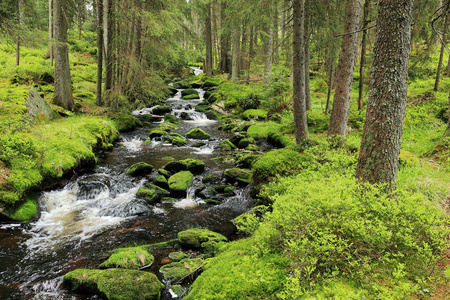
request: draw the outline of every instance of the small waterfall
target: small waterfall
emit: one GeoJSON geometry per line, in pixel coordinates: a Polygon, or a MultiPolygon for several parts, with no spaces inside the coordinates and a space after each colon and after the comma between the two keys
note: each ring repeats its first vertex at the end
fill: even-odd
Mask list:
{"type": "Polygon", "coordinates": [[[198,185],[194,183],[191,187],[188,188],[186,198],[178,202],[173,205],[174,207],[183,209],[197,207],[198,205],[199,204],[204,202],[200,199],[197,199],[195,195],[195,190],[197,186],[198,185]]]}

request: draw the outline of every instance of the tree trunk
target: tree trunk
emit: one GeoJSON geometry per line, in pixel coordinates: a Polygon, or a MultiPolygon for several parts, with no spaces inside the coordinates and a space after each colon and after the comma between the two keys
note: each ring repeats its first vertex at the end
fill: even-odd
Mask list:
{"type": "Polygon", "coordinates": [[[337,85],[335,91],[334,99],[328,132],[328,138],[337,135],[344,136],[346,135],[351,93],[353,78],[353,72],[356,55],[358,32],[357,34],[361,13],[361,5],[362,0],[348,0],[346,10],[345,26],[337,72],[337,85]]]}
{"type": "Polygon", "coordinates": [[[67,21],[65,16],[67,12],[64,5],[64,0],[54,0],[54,12],[55,44],[55,77],[54,100],[55,104],[59,105],[68,110],[72,110],[74,106],[72,91],[70,70],[67,40],[67,21]]]}
{"type": "Polygon", "coordinates": [[[311,110],[311,105],[310,84],[310,47],[311,25],[311,21],[312,13],[311,0],[305,0],[305,29],[304,27],[305,33],[305,96],[306,110],[311,110]]]}
{"type": "Polygon", "coordinates": [[[273,57],[275,65],[279,65],[280,58],[279,53],[279,17],[278,2],[274,2],[274,16],[273,20],[274,25],[273,34],[273,44],[275,48],[274,49],[274,55],[273,57]]]}
{"type": "MultiPolygon", "coordinates": [[[[230,73],[229,58],[228,60],[230,48],[230,34],[227,32],[221,34],[220,38],[221,48],[220,46],[221,52],[220,65],[220,69],[222,73],[230,73]]],[[[225,15],[226,5],[225,3],[221,3],[221,28],[225,28],[225,15]]]]}
{"type": "MultiPolygon", "coordinates": [[[[265,43],[265,59],[264,76],[264,80],[267,81],[269,76],[270,76],[272,71],[273,55],[273,20],[272,23],[268,26],[267,31],[266,30],[267,35],[265,43]]],[[[272,20],[272,14],[271,12],[270,17],[272,20]]]]}
{"type": "Polygon", "coordinates": [[[231,78],[236,81],[239,77],[239,70],[240,50],[240,34],[241,36],[240,29],[240,22],[236,22],[236,24],[233,33],[232,57],[232,74],[231,78]]]}
{"type": "Polygon", "coordinates": [[[53,23],[52,25],[53,17],[53,0],[49,0],[49,25],[48,34],[49,40],[48,49],[51,66],[53,66],[53,23]]]}
{"type": "Polygon", "coordinates": [[[355,177],[364,182],[387,184],[387,190],[395,189],[398,169],[398,165],[407,95],[407,76],[410,44],[413,0],[379,0],[379,6],[377,24],[377,35],[373,52],[373,64],[371,72],[370,90],[360,152],[355,177]]]}
{"type": "Polygon", "coordinates": [[[134,29],[135,30],[134,34],[135,38],[133,42],[133,53],[137,61],[140,62],[141,60],[141,48],[142,28],[141,5],[141,0],[135,0],[135,3],[137,12],[136,21],[136,25],[134,29]]]}
{"type": "Polygon", "coordinates": [[[212,75],[212,62],[213,58],[212,53],[212,42],[211,37],[212,33],[211,22],[211,13],[212,15],[211,7],[211,3],[208,3],[206,6],[205,30],[205,35],[206,53],[205,72],[207,77],[211,77],[212,75]]]}
{"type": "Polygon", "coordinates": [[[96,8],[97,14],[96,18],[97,20],[97,45],[98,53],[97,70],[96,101],[96,105],[100,106],[103,105],[102,96],[102,85],[103,63],[103,7],[103,0],[95,0],[97,9],[96,8]]]}
{"type": "Polygon", "coordinates": [[[79,0],[78,3],[78,9],[77,13],[78,25],[77,23],[78,29],[78,37],[80,41],[82,37],[82,32],[83,18],[85,7],[85,1],[83,0],[79,0]]]}
{"type": "Polygon", "coordinates": [[[363,19],[363,29],[361,47],[360,72],[359,85],[358,106],[358,110],[362,110],[363,108],[363,98],[365,73],[366,55],[367,33],[367,29],[366,29],[369,23],[369,18],[368,20],[369,15],[370,5],[370,0],[365,0],[364,6],[363,19]]]}
{"type": "Polygon", "coordinates": [[[332,93],[334,77],[334,58],[331,56],[330,55],[328,67],[328,72],[329,78],[328,85],[327,100],[326,104],[325,113],[326,115],[329,114],[330,110],[331,93],[332,93]]]}
{"type": "Polygon", "coordinates": [[[103,0],[103,10],[104,8],[103,15],[104,51],[105,78],[105,82],[104,89],[105,92],[111,89],[112,85],[113,71],[113,60],[112,37],[112,0],[103,0]]]}
{"type": "Polygon", "coordinates": [[[19,29],[17,33],[16,42],[16,65],[19,66],[20,62],[20,31],[24,29],[23,28],[25,25],[23,13],[24,0],[19,0],[17,3],[17,23],[19,27],[19,29]]]}
{"type": "Polygon", "coordinates": [[[445,15],[444,27],[443,31],[443,35],[441,38],[441,45],[439,61],[437,69],[436,79],[435,80],[434,91],[437,92],[439,86],[440,76],[441,71],[442,67],[443,58],[447,40],[448,25],[449,19],[449,15],[448,11],[449,9],[450,1],[447,1],[447,2],[444,13],[445,15]]]}
{"type": "Polygon", "coordinates": [[[305,82],[304,78],[305,74],[305,65],[304,60],[305,56],[304,33],[304,21],[305,5],[304,0],[293,0],[293,79],[293,90],[294,112],[294,118],[295,134],[297,145],[308,139],[308,133],[305,102],[305,82]]]}

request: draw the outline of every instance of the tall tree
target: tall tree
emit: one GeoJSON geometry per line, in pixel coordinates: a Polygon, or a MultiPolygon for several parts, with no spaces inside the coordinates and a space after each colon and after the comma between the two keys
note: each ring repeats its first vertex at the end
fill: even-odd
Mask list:
{"type": "Polygon", "coordinates": [[[97,51],[98,56],[97,67],[97,75],[96,96],[96,103],[99,107],[103,104],[102,97],[102,85],[103,63],[103,0],[95,0],[94,2],[96,6],[97,32],[97,45],[98,53],[97,51]]]}
{"type": "Polygon", "coordinates": [[[23,30],[24,25],[25,27],[24,12],[24,0],[19,0],[17,3],[17,20],[18,30],[16,38],[16,65],[18,66],[20,63],[20,38],[21,40],[20,31],[23,30]]]}
{"type": "Polygon", "coordinates": [[[48,37],[49,41],[48,46],[48,56],[50,59],[51,66],[53,66],[53,51],[54,53],[53,46],[53,3],[54,1],[53,0],[49,0],[49,14],[48,33],[48,37]]]}
{"type": "Polygon", "coordinates": [[[346,133],[350,102],[351,89],[353,80],[353,72],[356,55],[357,42],[358,32],[357,34],[361,13],[361,0],[348,0],[347,2],[344,32],[337,72],[337,81],[328,133],[328,137],[339,135],[344,136],[346,133]]]}
{"type": "Polygon", "coordinates": [[[54,0],[54,10],[55,54],[55,79],[54,98],[54,102],[59,105],[68,110],[72,110],[74,106],[72,91],[70,70],[68,50],[67,39],[67,20],[66,16],[68,15],[67,3],[63,0],[54,0]]]}
{"type": "Polygon", "coordinates": [[[305,0],[305,23],[304,27],[305,35],[305,96],[306,110],[311,110],[311,105],[310,84],[310,43],[311,29],[312,7],[312,0],[305,0]]]}
{"type": "Polygon", "coordinates": [[[113,33],[113,5],[112,0],[103,0],[103,19],[104,49],[104,57],[105,73],[105,77],[104,90],[105,92],[111,89],[112,85],[113,77],[113,49],[112,45],[113,33]]]}
{"type": "Polygon", "coordinates": [[[413,0],[379,0],[379,6],[377,24],[377,34],[373,52],[373,64],[371,72],[370,89],[360,152],[355,176],[361,181],[373,183],[386,183],[389,190],[395,188],[398,170],[398,165],[407,95],[407,77],[409,54],[411,39],[411,29],[413,0]]]}
{"type": "Polygon", "coordinates": [[[231,78],[236,81],[239,77],[239,68],[240,54],[240,50],[241,26],[239,21],[235,25],[232,36],[232,71],[231,78]]]}
{"type": "Polygon", "coordinates": [[[308,132],[306,114],[305,91],[305,60],[304,27],[305,4],[304,0],[293,0],[293,76],[293,82],[294,122],[296,142],[301,143],[308,139],[308,132]]]}
{"type": "Polygon", "coordinates": [[[212,23],[211,17],[212,13],[211,6],[211,2],[208,2],[206,5],[205,32],[204,30],[205,34],[206,55],[205,68],[205,72],[208,77],[212,76],[213,63],[212,44],[212,23]]]}
{"type": "Polygon", "coordinates": [[[436,76],[434,88],[435,93],[438,89],[440,81],[440,75],[442,67],[444,52],[446,47],[448,30],[449,16],[450,0],[447,0],[445,6],[442,7],[442,13],[439,15],[444,17],[444,24],[442,36],[440,37],[441,41],[441,46],[439,59],[436,76]]]}
{"type": "Polygon", "coordinates": [[[361,50],[360,69],[359,88],[358,101],[358,110],[363,110],[363,97],[364,87],[365,73],[366,55],[367,37],[369,21],[370,0],[365,0],[364,4],[363,15],[363,21],[362,25],[363,29],[362,34],[361,50]]]}

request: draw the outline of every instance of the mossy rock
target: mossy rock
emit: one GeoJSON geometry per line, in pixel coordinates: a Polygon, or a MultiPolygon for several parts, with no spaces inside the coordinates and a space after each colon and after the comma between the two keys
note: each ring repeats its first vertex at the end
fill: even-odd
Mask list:
{"type": "Polygon", "coordinates": [[[197,95],[198,97],[198,91],[194,89],[186,89],[182,91],[181,90],[181,94],[182,96],[191,95],[197,95]]]}
{"type": "Polygon", "coordinates": [[[169,258],[173,261],[176,262],[180,261],[189,257],[189,255],[185,253],[181,252],[172,252],[169,254],[169,258]]]}
{"type": "Polygon", "coordinates": [[[134,177],[139,176],[143,176],[152,172],[154,168],[153,167],[152,165],[144,162],[139,162],[137,163],[132,165],[126,172],[127,175],[134,176],[134,177]]]}
{"type": "Polygon", "coordinates": [[[184,277],[190,274],[201,267],[203,263],[203,260],[199,258],[192,259],[184,259],[179,262],[175,262],[165,265],[160,268],[160,271],[163,275],[164,279],[170,282],[176,282],[180,280],[184,277]]]}
{"type": "Polygon", "coordinates": [[[182,120],[173,115],[169,114],[165,114],[164,116],[164,120],[167,122],[176,123],[183,121],[182,120]]]}
{"type": "Polygon", "coordinates": [[[151,190],[154,190],[160,198],[161,197],[166,196],[170,194],[171,193],[167,190],[163,188],[151,183],[147,183],[145,187],[151,190]]]}
{"type": "Polygon", "coordinates": [[[222,177],[222,175],[218,173],[212,173],[207,175],[202,179],[203,184],[204,183],[216,183],[221,181],[222,177]]]}
{"type": "Polygon", "coordinates": [[[177,239],[174,239],[166,241],[149,245],[141,246],[147,249],[147,251],[153,250],[166,249],[179,249],[180,247],[179,240],[177,239]]]}
{"type": "Polygon", "coordinates": [[[242,134],[234,134],[230,139],[230,140],[234,145],[238,145],[241,140],[245,138],[246,137],[242,134]]]}
{"type": "Polygon", "coordinates": [[[178,202],[179,200],[180,199],[169,197],[163,197],[161,200],[162,203],[167,204],[173,204],[178,202]]]}
{"type": "Polygon", "coordinates": [[[275,132],[269,132],[267,136],[267,139],[268,143],[275,147],[279,148],[283,148],[287,146],[287,142],[286,139],[284,139],[282,134],[275,132]]]}
{"type": "Polygon", "coordinates": [[[217,205],[221,203],[223,201],[221,201],[217,199],[205,199],[203,200],[206,204],[211,205],[217,205]]]}
{"type": "Polygon", "coordinates": [[[224,140],[220,143],[219,148],[223,151],[229,151],[233,150],[237,148],[235,144],[234,144],[229,140],[224,140]]]}
{"type": "Polygon", "coordinates": [[[251,235],[255,232],[263,218],[265,214],[270,210],[268,206],[259,205],[261,206],[256,206],[251,210],[235,218],[235,219],[231,220],[238,230],[239,234],[251,235]]]}
{"type": "Polygon", "coordinates": [[[249,184],[251,181],[252,172],[249,170],[237,168],[232,168],[224,171],[224,174],[228,181],[233,182],[235,182],[243,184],[249,184]]]}
{"type": "Polygon", "coordinates": [[[168,182],[166,177],[160,174],[158,174],[155,179],[155,185],[164,189],[168,189],[168,182]]]}
{"type": "Polygon", "coordinates": [[[207,133],[201,129],[199,128],[194,128],[186,134],[186,137],[191,139],[202,140],[206,140],[210,139],[211,136],[207,133]]]}
{"type": "Polygon", "coordinates": [[[212,241],[215,242],[222,242],[228,241],[226,237],[220,234],[206,229],[201,229],[197,228],[195,229],[191,229],[184,231],[178,233],[178,238],[181,245],[190,248],[200,248],[203,243],[212,241]]]}
{"type": "Polygon", "coordinates": [[[244,149],[250,145],[250,144],[254,144],[255,142],[255,140],[251,138],[243,138],[245,139],[241,139],[238,144],[238,148],[243,149],[244,149]]]}
{"type": "Polygon", "coordinates": [[[200,99],[199,95],[197,94],[198,95],[194,94],[192,94],[188,95],[182,96],[182,99],[185,100],[189,100],[200,99]]]}
{"type": "Polygon", "coordinates": [[[162,169],[166,170],[174,174],[181,171],[186,171],[187,169],[187,164],[182,161],[171,161],[162,167],[162,169]]]}
{"type": "Polygon", "coordinates": [[[172,141],[172,145],[179,147],[182,147],[186,145],[187,143],[188,142],[184,139],[179,137],[175,137],[172,141]]]}
{"type": "Polygon", "coordinates": [[[202,88],[206,89],[209,88],[218,86],[222,81],[220,78],[209,78],[207,79],[206,79],[202,86],[202,88]]]}
{"type": "Polygon", "coordinates": [[[120,133],[121,132],[126,132],[134,130],[139,127],[143,125],[141,121],[138,119],[130,115],[125,115],[118,118],[114,118],[113,121],[120,133]]]}
{"type": "Polygon", "coordinates": [[[259,159],[260,156],[255,154],[249,153],[247,153],[237,158],[236,161],[237,166],[241,168],[251,168],[255,162],[259,159]]]}
{"type": "Polygon", "coordinates": [[[244,110],[243,117],[244,119],[249,120],[255,119],[256,120],[266,120],[267,118],[267,111],[259,109],[250,109],[245,111],[244,110]]]}
{"type": "Polygon", "coordinates": [[[14,211],[9,217],[14,220],[25,222],[29,221],[34,217],[38,216],[38,211],[37,204],[36,200],[32,199],[28,199],[23,203],[16,209],[14,211]]]}
{"type": "Polygon", "coordinates": [[[412,153],[409,152],[404,150],[400,150],[399,159],[399,164],[402,165],[420,164],[420,159],[412,153]]]}
{"type": "Polygon", "coordinates": [[[106,261],[99,265],[99,268],[107,269],[108,268],[114,268],[137,269],[152,264],[154,261],[154,257],[143,247],[130,247],[128,248],[114,249],[110,257],[106,261]]]}
{"type": "Polygon", "coordinates": [[[187,193],[187,189],[192,185],[193,181],[193,174],[189,171],[181,171],[171,176],[168,180],[170,190],[175,194],[185,196],[187,193]]]}
{"type": "Polygon", "coordinates": [[[153,204],[157,203],[160,199],[160,197],[156,191],[152,189],[142,188],[140,188],[136,194],[136,197],[143,199],[149,204],[153,204]]]}
{"type": "Polygon", "coordinates": [[[163,168],[159,168],[161,169],[158,169],[158,174],[162,175],[167,179],[172,176],[172,173],[169,171],[163,168]]]}
{"type": "Polygon", "coordinates": [[[168,133],[167,132],[163,130],[156,128],[155,128],[151,130],[149,134],[149,138],[154,139],[154,138],[158,138],[163,136],[168,133]]]}
{"type": "Polygon", "coordinates": [[[186,165],[186,169],[191,172],[194,173],[199,173],[203,172],[205,168],[205,164],[203,161],[194,159],[187,159],[180,161],[186,165]]]}
{"type": "Polygon", "coordinates": [[[169,106],[167,105],[163,105],[161,106],[157,106],[152,109],[152,113],[156,115],[165,115],[171,112],[172,110],[173,109],[169,106]]]}
{"type": "Polygon", "coordinates": [[[63,283],[69,290],[81,293],[96,294],[105,299],[118,300],[140,300],[144,299],[151,300],[159,300],[164,286],[158,279],[157,276],[151,273],[134,270],[112,268],[105,270],[82,269],[78,269],[66,274],[63,279],[63,283]]]}
{"type": "Polygon", "coordinates": [[[246,147],[246,150],[254,151],[258,151],[260,148],[258,145],[254,144],[250,144],[250,145],[246,147]]]}
{"type": "Polygon", "coordinates": [[[187,294],[188,290],[187,288],[180,285],[173,285],[169,287],[169,288],[171,292],[173,298],[173,295],[179,299],[180,299],[185,295],[187,294]]]}
{"type": "Polygon", "coordinates": [[[203,112],[203,113],[207,112],[210,108],[208,103],[204,104],[206,103],[201,103],[195,107],[195,111],[199,112],[203,112]]]}

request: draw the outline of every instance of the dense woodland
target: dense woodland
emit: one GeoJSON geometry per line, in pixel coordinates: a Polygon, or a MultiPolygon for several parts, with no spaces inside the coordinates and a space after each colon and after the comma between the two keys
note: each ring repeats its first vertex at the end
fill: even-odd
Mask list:
{"type": "MultiPolygon", "coordinates": [[[[345,1],[323,0],[167,0],[93,0],[2,0],[0,5],[0,219],[26,221],[37,214],[36,200],[30,197],[31,192],[66,178],[74,169],[94,164],[99,153],[111,147],[119,133],[143,125],[131,115],[132,111],[162,103],[177,88],[213,85],[204,107],[216,115],[225,130],[243,134],[258,142],[264,141],[279,149],[264,153],[250,149],[254,209],[236,223],[244,238],[230,243],[217,243],[213,258],[206,260],[202,273],[193,284],[186,299],[400,299],[447,299],[450,274],[448,251],[450,184],[450,125],[449,117],[450,65],[448,40],[450,0],[349,0],[345,1]],[[53,109],[50,118],[41,114],[30,118],[25,103],[32,85],[53,109]],[[205,73],[194,77],[189,66],[201,66],[205,73]]],[[[239,160],[240,150],[227,149],[222,155],[239,160]]]]}

